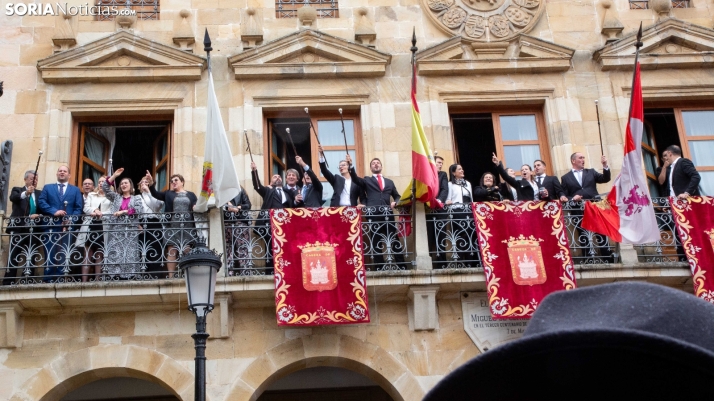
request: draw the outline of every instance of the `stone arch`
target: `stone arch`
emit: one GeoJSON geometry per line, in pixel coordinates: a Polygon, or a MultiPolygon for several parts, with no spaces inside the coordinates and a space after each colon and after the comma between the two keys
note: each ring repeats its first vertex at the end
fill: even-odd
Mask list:
{"type": "Polygon", "coordinates": [[[132,377],[156,383],[168,389],[181,400],[192,400],[194,396],[194,375],[176,361],[164,354],[142,347],[131,345],[99,345],[67,354],[49,363],[22,385],[22,391],[13,395],[12,401],[28,400],[49,401],[59,399],[71,391],[95,380],[113,377],[132,377]]]}
{"type": "Polygon", "coordinates": [[[238,401],[255,401],[271,383],[301,369],[322,366],[345,368],[364,375],[379,385],[396,401],[422,400],[424,393],[414,375],[400,362],[381,347],[346,335],[324,334],[305,336],[285,342],[267,351],[251,363],[232,385],[225,400],[238,401]]]}

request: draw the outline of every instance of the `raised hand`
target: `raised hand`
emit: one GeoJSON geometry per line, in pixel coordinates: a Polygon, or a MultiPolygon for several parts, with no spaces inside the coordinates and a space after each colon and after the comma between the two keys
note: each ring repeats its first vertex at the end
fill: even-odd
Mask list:
{"type": "Polygon", "coordinates": [[[607,157],[604,155],[602,155],[601,158],[601,163],[603,167],[607,167],[608,165],[607,157]]]}
{"type": "Polygon", "coordinates": [[[496,165],[500,164],[500,162],[499,158],[495,155],[495,152],[493,152],[492,155],[492,162],[496,165]]]}
{"type": "Polygon", "coordinates": [[[298,164],[302,167],[304,167],[306,164],[300,156],[296,156],[295,159],[298,164]]]}
{"type": "Polygon", "coordinates": [[[252,171],[256,171],[257,169],[257,165],[253,162],[251,162],[250,166],[252,171]]]}
{"type": "Polygon", "coordinates": [[[154,181],[152,177],[150,172],[147,169],[146,171],[145,180],[147,184],[148,185],[150,186],[154,184],[154,181]]]}
{"type": "Polygon", "coordinates": [[[124,169],[124,168],[120,168],[116,170],[112,176],[111,179],[112,182],[116,180],[114,179],[118,177],[123,173],[124,169]]]}

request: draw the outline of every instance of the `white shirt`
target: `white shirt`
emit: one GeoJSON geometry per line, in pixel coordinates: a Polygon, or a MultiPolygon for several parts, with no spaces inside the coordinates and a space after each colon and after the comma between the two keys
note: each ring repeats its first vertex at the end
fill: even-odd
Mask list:
{"type": "Polygon", "coordinates": [[[539,188],[537,182],[533,181],[525,181],[528,182],[533,189],[534,193],[534,200],[538,201],[539,200],[539,188]]]}
{"type": "Polygon", "coordinates": [[[352,182],[351,178],[347,178],[346,180],[345,178],[345,184],[343,189],[341,193],[340,194],[340,206],[351,206],[350,192],[351,188],[351,182],[352,182]]]}
{"type": "Polygon", "coordinates": [[[541,174],[543,175],[538,175],[535,177],[536,181],[537,184],[540,179],[541,184],[541,186],[544,181],[546,176],[545,174],[541,174]]]}
{"type": "Polygon", "coordinates": [[[582,187],[582,176],[583,170],[577,170],[573,169],[572,171],[576,179],[581,187],[582,187]]]}
{"type": "Polygon", "coordinates": [[[277,192],[278,190],[281,196],[281,203],[283,204],[287,201],[285,192],[282,187],[277,187],[276,190],[277,192]]]}
{"type": "Polygon", "coordinates": [[[450,201],[455,204],[464,203],[463,196],[469,196],[473,202],[473,196],[472,187],[470,183],[466,180],[466,186],[457,185],[451,182],[448,183],[449,192],[448,193],[447,201],[451,200],[450,201]]]}
{"type": "Polygon", "coordinates": [[[668,176],[669,184],[670,196],[672,197],[676,197],[672,184],[672,177],[676,162],[682,157],[678,157],[672,162],[671,167],[669,177],[668,176]]]}

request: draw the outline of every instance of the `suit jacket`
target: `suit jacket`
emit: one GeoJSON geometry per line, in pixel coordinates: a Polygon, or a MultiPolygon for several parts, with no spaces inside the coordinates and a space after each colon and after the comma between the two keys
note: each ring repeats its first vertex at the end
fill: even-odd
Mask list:
{"type": "Polygon", "coordinates": [[[691,160],[684,158],[679,158],[675,164],[674,172],[672,174],[671,166],[668,166],[666,174],[667,174],[664,186],[668,197],[669,195],[669,181],[670,173],[672,176],[672,188],[676,196],[686,192],[693,196],[699,196],[699,185],[701,178],[691,160]]]}
{"type": "Polygon", "coordinates": [[[531,201],[535,199],[535,193],[533,188],[530,183],[522,179],[517,181],[514,177],[509,176],[503,167],[502,163],[499,163],[496,168],[501,178],[517,190],[518,201],[531,201]]]}
{"type": "MultiPolygon", "coordinates": [[[[565,194],[558,178],[554,176],[550,176],[546,175],[543,179],[539,187],[544,187],[548,192],[548,198],[541,198],[544,200],[556,200],[565,195],[565,194]]],[[[537,176],[536,178],[535,178],[537,183],[537,176]]]]}
{"type": "Polygon", "coordinates": [[[449,183],[447,173],[439,170],[438,174],[439,190],[436,198],[443,204],[445,203],[449,195],[449,183]]]}
{"type": "MultiPolygon", "coordinates": [[[[508,199],[506,200],[514,201],[515,200],[513,194],[510,189],[509,185],[505,182],[503,182],[499,184],[499,191],[503,199],[508,199]]],[[[518,191],[516,188],[516,192],[518,193],[518,191]]]]}
{"type": "Polygon", "coordinates": [[[41,213],[52,217],[58,210],[66,210],[67,215],[81,215],[83,212],[83,198],[80,189],[74,185],[68,184],[64,192],[64,198],[60,199],[58,186],[55,182],[45,185],[38,199],[38,206],[41,213]],[[63,204],[64,200],[68,202],[65,209],[63,204]]]}
{"type": "Polygon", "coordinates": [[[294,192],[289,190],[284,190],[286,197],[286,202],[282,203],[278,198],[275,189],[270,186],[263,186],[258,178],[257,171],[253,171],[251,175],[254,189],[258,192],[263,199],[263,203],[261,207],[262,210],[275,209],[290,208],[294,206],[294,192]]]}
{"type": "Polygon", "coordinates": [[[582,187],[578,182],[572,170],[561,177],[561,184],[563,191],[568,198],[572,198],[576,195],[581,195],[583,199],[595,199],[599,197],[596,184],[601,183],[605,183],[610,182],[611,174],[609,169],[604,170],[602,174],[593,169],[584,169],[582,175],[582,187]]]}
{"type": "MultiPolygon", "coordinates": [[[[329,170],[324,162],[320,162],[320,169],[322,174],[332,186],[334,191],[331,199],[330,206],[335,207],[340,206],[340,196],[344,188],[346,181],[342,175],[333,175],[329,170]]],[[[350,189],[350,206],[357,206],[360,198],[364,200],[365,197],[362,193],[361,187],[352,179],[350,189]]],[[[447,189],[447,195],[448,193],[448,187],[447,189]]]]}
{"type": "Polygon", "coordinates": [[[393,181],[387,178],[382,175],[384,189],[380,189],[379,183],[375,177],[371,176],[367,176],[363,178],[358,177],[354,168],[355,167],[350,167],[350,174],[352,179],[359,187],[363,189],[366,195],[366,206],[390,206],[392,200],[397,203],[401,197],[397,190],[393,181]]]}
{"type": "MultiPolygon", "coordinates": [[[[11,217],[20,217],[24,216],[29,215],[29,198],[27,197],[24,199],[21,198],[22,193],[26,190],[26,186],[21,187],[13,187],[11,191],[10,198],[12,205],[11,217]]],[[[36,213],[39,214],[41,213],[38,202],[39,198],[42,194],[42,190],[35,189],[34,193],[35,197],[36,213]]]]}
{"type": "Polygon", "coordinates": [[[294,202],[296,207],[322,207],[323,184],[319,180],[312,168],[310,168],[305,172],[310,176],[312,184],[307,190],[303,201],[299,202],[294,202]]]}

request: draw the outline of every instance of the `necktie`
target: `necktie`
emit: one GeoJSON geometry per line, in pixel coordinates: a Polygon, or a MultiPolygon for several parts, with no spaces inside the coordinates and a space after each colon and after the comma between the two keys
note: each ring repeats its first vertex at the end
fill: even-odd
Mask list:
{"type": "Polygon", "coordinates": [[[378,182],[380,189],[380,190],[384,190],[384,186],[381,174],[378,174],[377,177],[378,182]]]}
{"type": "Polygon", "coordinates": [[[35,202],[33,198],[32,194],[30,194],[29,201],[29,214],[31,215],[36,213],[36,207],[35,202]]]}
{"type": "Polygon", "coordinates": [[[61,199],[64,198],[64,186],[65,184],[60,183],[59,186],[59,195],[61,199]]]}
{"type": "Polygon", "coordinates": [[[543,177],[542,176],[538,176],[540,177],[537,177],[537,182],[539,187],[542,186],[542,181],[543,177]]]}
{"type": "Polygon", "coordinates": [[[278,199],[279,203],[283,204],[282,191],[280,187],[276,188],[276,192],[278,199]]]}
{"type": "Polygon", "coordinates": [[[309,184],[302,187],[302,193],[303,201],[305,201],[305,198],[309,188],[311,184],[309,184]]]}
{"type": "Polygon", "coordinates": [[[576,175],[578,182],[582,188],[582,170],[579,170],[576,175]]]}

